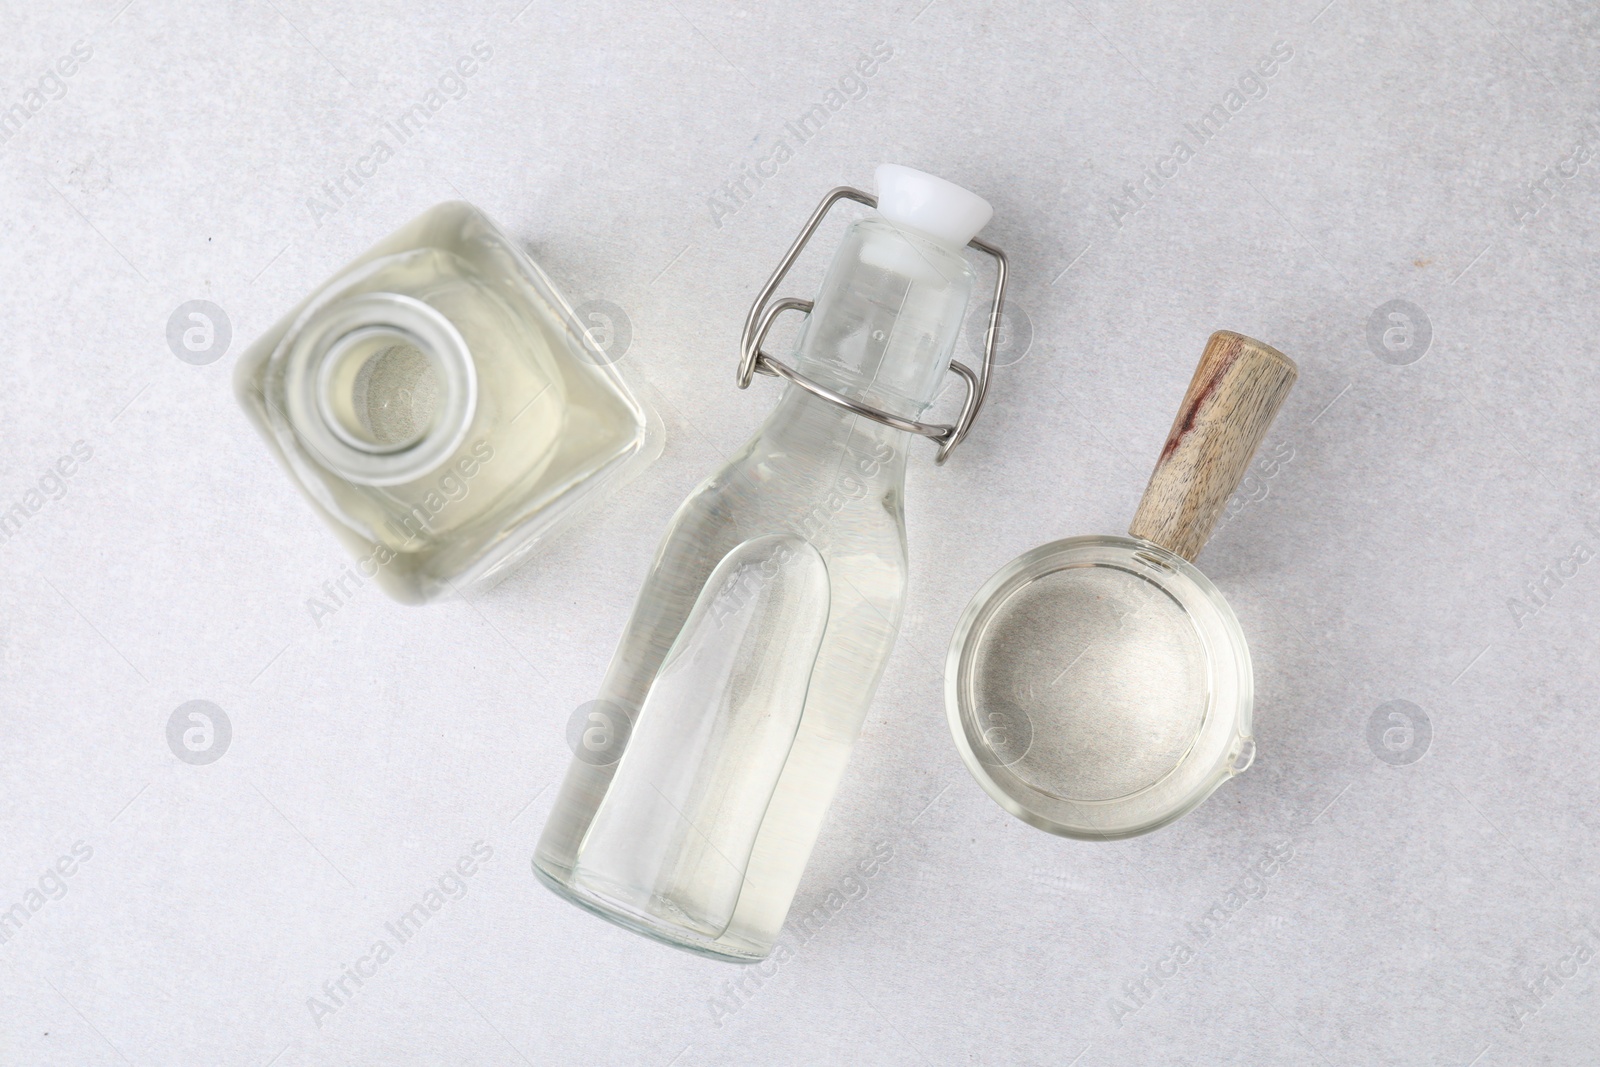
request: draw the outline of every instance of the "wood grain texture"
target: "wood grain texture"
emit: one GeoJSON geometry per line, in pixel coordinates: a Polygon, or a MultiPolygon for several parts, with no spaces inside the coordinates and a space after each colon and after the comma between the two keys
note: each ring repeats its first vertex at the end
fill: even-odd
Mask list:
{"type": "Polygon", "coordinates": [[[1234,332],[1220,330],[1210,337],[1129,530],[1132,536],[1152,541],[1192,561],[1205,545],[1222,510],[1243,477],[1254,454],[1299,374],[1294,362],[1271,346],[1234,332]]]}

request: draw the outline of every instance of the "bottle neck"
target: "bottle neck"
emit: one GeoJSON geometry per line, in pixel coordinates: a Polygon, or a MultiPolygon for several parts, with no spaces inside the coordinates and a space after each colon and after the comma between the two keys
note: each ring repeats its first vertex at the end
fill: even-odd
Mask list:
{"type": "Polygon", "coordinates": [[[872,216],[851,225],[833,260],[797,346],[797,367],[809,378],[851,398],[905,418],[918,418],[938,391],[952,355],[973,286],[974,274],[961,250],[933,237],[872,216]]]}
{"type": "Polygon", "coordinates": [[[275,354],[283,367],[286,417],[295,434],[313,450],[320,464],[357,484],[392,486],[412,482],[442,465],[461,445],[477,411],[478,379],[472,356],[456,326],[433,306],[406,295],[379,291],[328,301],[309,310],[275,354]]]}

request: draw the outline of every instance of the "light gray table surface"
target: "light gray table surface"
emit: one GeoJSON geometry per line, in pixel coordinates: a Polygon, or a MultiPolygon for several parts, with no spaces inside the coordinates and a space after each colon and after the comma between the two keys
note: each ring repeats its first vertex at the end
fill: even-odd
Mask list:
{"type": "MultiPolygon", "coordinates": [[[[9,3],[0,37],[0,514],[22,507],[0,544],[0,909],[21,908],[0,945],[0,1065],[52,1064],[1022,1064],[1594,1064],[1599,1056],[1600,502],[1596,175],[1600,170],[1600,10],[1584,2],[1001,3],[613,3],[9,3]],[[562,737],[571,710],[592,697],[667,518],[771,409],[777,386],[733,387],[738,333],[755,292],[820,195],[888,160],[925,168],[982,193],[996,210],[985,236],[1011,255],[1014,311],[988,407],[948,466],[915,446],[906,485],[913,575],[902,633],[798,896],[784,963],[752,971],[691,957],[585,916],[535,883],[528,861],[570,754],[562,737]],[[428,205],[458,197],[477,203],[533,254],[574,302],[608,300],[627,317],[626,369],[668,424],[665,455],[635,482],[501,585],[423,608],[397,606],[370,585],[320,619],[307,606],[347,563],[235,406],[229,378],[241,350],[318,282],[428,205]],[[1015,821],[983,795],[954,752],[943,707],[942,659],[958,613],[981,581],[1018,552],[1061,536],[1124,530],[1207,335],[1226,327],[1263,339],[1298,360],[1302,377],[1202,565],[1237,610],[1255,656],[1257,764],[1180,823],[1138,840],[1098,845],[1051,837],[1015,821]],[[489,856],[432,921],[329,1012],[325,990],[474,847],[489,856]],[[192,766],[168,748],[167,721],[187,700],[213,701],[232,727],[221,758],[192,766]],[[195,299],[219,307],[231,334],[211,363],[180,361],[168,341],[168,319],[195,299]],[[438,89],[424,129],[401,144],[385,124],[438,89]],[[770,171],[780,137],[793,157],[735,194],[746,165],[770,171]],[[827,118],[802,141],[786,127],[817,105],[827,118]],[[468,79],[449,80],[475,46],[489,55],[468,79]],[[865,881],[849,875],[874,850],[889,857],[865,881]]],[[[837,222],[790,287],[815,286],[837,222]]]]}

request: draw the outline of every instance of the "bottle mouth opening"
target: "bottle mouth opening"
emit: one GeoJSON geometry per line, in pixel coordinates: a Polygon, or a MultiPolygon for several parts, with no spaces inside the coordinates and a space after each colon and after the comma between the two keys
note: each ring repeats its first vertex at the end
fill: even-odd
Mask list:
{"type": "Polygon", "coordinates": [[[464,440],[476,410],[477,376],[467,345],[453,324],[429,304],[396,293],[372,293],[333,303],[314,313],[297,333],[286,372],[288,416],[319,461],[350,481],[370,485],[397,485],[422,477],[448,460],[464,440]]]}
{"type": "Polygon", "coordinates": [[[375,454],[397,453],[415,445],[433,429],[441,386],[435,359],[412,333],[390,326],[372,326],[356,329],[336,340],[321,361],[318,394],[320,412],[327,425],[350,447],[375,454]]]}

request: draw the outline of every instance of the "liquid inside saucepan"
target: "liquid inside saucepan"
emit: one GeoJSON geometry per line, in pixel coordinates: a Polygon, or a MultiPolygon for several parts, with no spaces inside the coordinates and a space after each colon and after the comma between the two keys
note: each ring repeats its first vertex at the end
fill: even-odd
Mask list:
{"type": "Polygon", "coordinates": [[[977,634],[971,666],[972,714],[983,734],[973,742],[982,762],[1000,766],[1035,789],[1063,800],[1081,802],[1113,801],[1153,786],[1180,765],[1200,734],[1210,704],[1211,682],[1205,647],[1189,612],[1164,588],[1129,563],[1129,567],[1104,564],[1071,565],[1040,574],[1010,590],[992,609],[977,634]]]}

